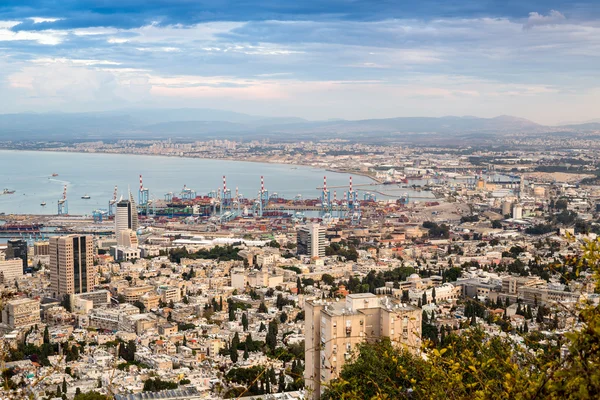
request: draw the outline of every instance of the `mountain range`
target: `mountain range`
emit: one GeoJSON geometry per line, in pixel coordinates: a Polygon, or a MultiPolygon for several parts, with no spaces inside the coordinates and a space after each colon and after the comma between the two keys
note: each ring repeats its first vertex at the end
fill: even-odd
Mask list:
{"type": "Polygon", "coordinates": [[[470,116],[422,117],[405,117],[376,119],[311,121],[300,118],[286,117],[262,117],[222,110],[200,109],[132,109],[119,111],[84,113],[54,113],[0,114],[0,141],[28,141],[105,140],[128,138],[135,139],[158,139],[163,138],[186,139],[233,138],[319,138],[323,137],[369,139],[424,135],[445,135],[476,138],[518,133],[537,134],[552,132],[584,132],[600,130],[600,122],[554,126],[544,126],[525,119],[505,115],[492,118],[483,118],[470,116]]]}

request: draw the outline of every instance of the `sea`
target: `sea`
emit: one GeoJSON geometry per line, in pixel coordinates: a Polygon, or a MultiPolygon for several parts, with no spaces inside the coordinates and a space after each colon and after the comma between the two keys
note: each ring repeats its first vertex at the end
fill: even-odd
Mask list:
{"type": "MultiPolygon", "coordinates": [[[[184,185],[196,191],[200,196],[223,187],[223,176],[226,176],[227,187],[234,193],[236,188],[247,198],[256,198],[260,188],[260,177],[264,176],[265,189],[271,194],[276,193],[281,197],[291,199],[300,194],[304,199],[320,197],[324,175],[331,192],[336,191],[340,200],[347,189],[350,174],[327,171],[322,169],[296,165],[208,159],[120,154],[0,150],[0,213],[17,214],[55,215],[66,184],[68,211],[69,215],[91,215],[94,210],[107,209],[116,184],[119,197],[127,197],[129,188],[138,200],[139,175],[143,175],[143,186],[149,189],[151,199],[164,199],[167,192],[179,197],[184,185]],[[2,195],[4,188],[15,193],[2,195]],[[81,199],[88,195],[90,199],[81,199]]],[[[389,185],[361,186],[375,183],[370,178],[360,175],[352,175],[353,183],[359,192],[359,198],[363,199],[364,193],[372,191],[378,198],[393,198],[404,194],[425,200],[434,196],[428,192],[416,192],[408,188],[393,188],[389,185]]]]}

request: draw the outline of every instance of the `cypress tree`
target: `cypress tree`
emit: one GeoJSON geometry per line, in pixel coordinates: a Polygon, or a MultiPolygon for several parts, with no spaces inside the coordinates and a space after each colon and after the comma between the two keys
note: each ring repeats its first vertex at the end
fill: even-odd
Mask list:
{"type": "Polygon", "coordinates": [[[248,330],[248,318],[246,313],[243,313],[242,316],[242,322],[243,330],[246,331],[248,330]]]}
{"type": "Polygon", "coordinates": [[[278,393],[281,393],[285,391],[285,376],[282,369],[281,371],[280,369],[278,384],[278,393]]]}

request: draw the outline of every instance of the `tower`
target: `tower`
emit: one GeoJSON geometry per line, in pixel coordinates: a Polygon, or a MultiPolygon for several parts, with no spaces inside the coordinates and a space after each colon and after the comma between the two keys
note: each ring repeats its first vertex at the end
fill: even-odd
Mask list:
{"type": "Polygon", "coordinates": [[[301,255],[308,255],[311,257],[325,257],[326,237],[326,228],[318,224],[310,224],[298,229],[297,234],[297,253],[301,255]]]}
{"type": "Polygon", "coordinates": [[[331,202],[330,193],[327,188],[327,183],[326,176],[324,176],[323,186],[321,196],[321,208],[322,206],[321,214],[323,215],[328,212],[331,212],[331,202]]]}
{"type": "Polygon", "coordinates": [[[118,202],[116,206],[115,223],[115,233],[118,241],[121,236],[121,232],[125,230],[130,229],[135,232],[138,227],[138,218],[136,205],[133,199],[131,191],[129,200],[122,199],[118,202]]]}
{"type": "Polygon", "coordinates": [[[267,207],[269,200],[269,194],[268,192],[265,188],[264,181],[264,177],[262,176],[260,177],[261,181],[261,188],[259,194],[259,216],[262,217],[264,209],[267,207]]]}
{"type": "Polygon", "coordinates": [[[69,235],[60,237],[51,237],[49,245],[50,251],[50,276],[52,296],[55,298],[61,298],[65,295],[83,293],[92,291],[94,286],[96,269],[93,263],[93,240],[92,236],[77,235],[69,235]]]}
{"type": "Polygon", "coordinates": [[[226,180],[226,176],[224,174],[223,177],[223,189],[221,201],[221,213],[223,213],[225,209],[230,208],[231,208],[232,204],[232,197],[231,190],[227,188],[226,180]]]}
{"type": "Polygon", "coordinates": [[[139,175],[139,184],[138,203],[141,208],[145,213],[147,217],[149,213],[149,205],[150,201],[149,198],[149,189],[143,186],[142,175],[139,175]]]}

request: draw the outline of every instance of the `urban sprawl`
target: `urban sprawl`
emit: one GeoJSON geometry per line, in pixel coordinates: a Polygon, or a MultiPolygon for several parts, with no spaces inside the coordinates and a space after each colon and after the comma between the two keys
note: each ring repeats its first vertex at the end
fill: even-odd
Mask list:
{"type": "Polygon", "coordinates": [[[315,198],[283,198],[269,190],[268,183],[256,176],[257,193],[244,197],[226,183],[209,193],[197,193],[190,187],[153,197],[140,176],[139,188],[106,200],[107,209],[91,210],[89,216],[69,215],[67,188],[52,215],[0,215],[0,236],[8,240],[0,248],[2,364],[5,393],[12,398],[69,399],[91,392],[117,400],[158,399],[318,399],[347,363],[353,362],[358,344],[389,338],[392,344],[418,356],[444,343],[451,334],[459,335],[477,327],[490,337],[507,337],[524,347],[559,346],[564,336],[582,326],[571,311],[584,300],[599,304],[590,271],[581,267],[582,244],[600,234],[600,173],[597,152],[585,137],[566,150],[558,137],[544,138],[511,138],[513,145],[449,148],[367,144],[332,140],[291,143],[222,140],[182,143],[167,140],[30,144],[18,147],[62,151],[161,155],[296,164],[370,177],[374,185],[327,187],[327,181],[316,182],[315,198]]]}

